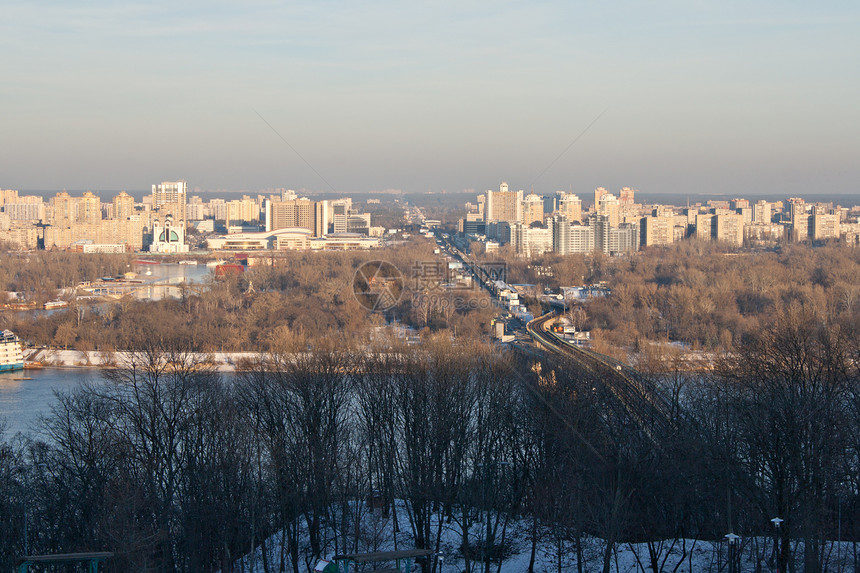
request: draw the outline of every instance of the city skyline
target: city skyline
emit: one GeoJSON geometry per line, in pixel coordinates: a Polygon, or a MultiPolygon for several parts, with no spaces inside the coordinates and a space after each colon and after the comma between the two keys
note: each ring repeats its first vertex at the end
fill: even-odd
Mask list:
{"type": "Polygon", "coordinates": [[[330,192],[358,193],[395,187],[410,192],[493,188],[498,173],[528,192],[532,183],[542,194],[574,184],[574,192],[634,185],[644,194],[804,195],[857,192],[860,115],[855,105],[860,87],[853,60],[860,47],[856,33],[860,9],[848,3],[831,2],[822,7],[761,3],[711,6],[666,3],[577,6],[551,2],[528,6],[477,2],[444,10],[426,3],[301,3],[285,7],[259,1],[249,8],[199,3],[186,7],[88,2],[71,7],[47,2],[14,2],[4,8],[0,44],[10,56],[4,64],[4,133],[0,140],[0,189],[146,189],[153,181],[176,177],[205,189],[251,190],[287,186],[330,192]]]}

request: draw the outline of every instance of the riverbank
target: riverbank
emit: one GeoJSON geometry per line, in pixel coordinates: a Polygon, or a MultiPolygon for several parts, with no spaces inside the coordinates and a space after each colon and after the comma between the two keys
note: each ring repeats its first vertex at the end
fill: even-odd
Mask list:
{"type": "MultiPolygon", "coordinates": [[[[52,349],[26,349],[25,354],[25,361],[48,368],[111,368],[127,364],[132,356],[132,352],[122,352],[87,351],[52,349]]],[[[201,364],[212,366],[216,371],[225,372],[235,372],[241,364],[257,360],[260,354],[251,352],[217,352],[215,353],[199,353],[193,355],[193,359],[201,364]]]]}

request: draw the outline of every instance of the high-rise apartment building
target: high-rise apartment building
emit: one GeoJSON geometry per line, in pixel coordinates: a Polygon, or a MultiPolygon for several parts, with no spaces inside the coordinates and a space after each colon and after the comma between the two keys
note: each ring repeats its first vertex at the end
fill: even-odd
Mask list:
{"type": "Polygon", "coordinates": [[[185,181],[176,181],[174,182],[163,182],[157,185],[152,185],[152,209],[163,219],[169,215],[173,217],[174,225],[184,224],[186,220],[187,184],[185,181]]]}
{"type": "Polygon", "coordinates": [[[530,193],[523,201],[522,214],[522,223],[527,227],[536,222],[543,223],[544,217],[544,202],[542,197],[534,193],[530,193]]]}
{"type": "Polygon", "coordinates": [[[66,191],[57,193],[51,200],[50,207],[51,207],[50,224],[56,227],[68,227],[74,223],[76,218],[76,199],[70,196],[66,191]]]}
{"type": "Polygon", "coordinates": [[[549,252],[553,251],[553,230],[550,228],[532,228],[524,223],[515,223],[511,225],[511,244],[517,253],[527,258],[549,252]]]}
{"type": "Polygon", "coordinates": [[[635,190],[629,187],[624,187],[620,190],[619,197],[619,202],[622,207],[628,207],[632,206],[635,202],[635,190]]]}
{"type": "Polygon", "coordinates": [[[509,191],[507,183],[500,184],[500,189],[497,193],[491,190],[486,191],[485,208],[485,222],[498,221],[504,221],[512,223],[522,221],[522,213],[523,191],[509,191]]]}
{"type": "Polygon", "coordinates": [[[186,206],[186,214],[188,218],[188,221],[201,221],[205,219],[208,206],[203,201],[201,197],[195,195],[188,199],[186,206]]]}
{"type": "Polygon", "coordinates": [[[793,241],[802,241],[808,239],[810,235],[809,230],[809,215],[807,211],[807,206],[804,199],[798,198],[790,198],[788,201],[788,209],[790,218],[792,238],[793,241]]]}
{"type": "Polygon", "coordinates": [[[582,201],[577,195],[570,193],[566,193],[559,198],[558,207],[559,214],[564,215],[569,222],[577,222],[582,220],[582,201]]]}
{"type": "Polygon", "coordinates": [[[227,225],[238,223],[244,223],[257,224],[260,220],[260,206],[255,200],[248,196],[243,196],[242,199],[228,201],[226,204],[227,210],[226,216],[227,225]]]}
{"type": "Polygon", "coordinates": [[[610,254],[615,254],[634,251],[638,250],[640,242],[640,233],[637,223],[625,223],[618,226],[612,226],[608,215],[595,214],[589,217],[589,227],[593,228],[594,240],[594,250],[610,254]]]}
{"type": "Polygon", "coordinates": [[[332,229],[333,233],[345,233],[348,229],[348,220],[350,205],[344,200],[331,201],[332,217],[332,229]]]}
{"type": "Polygon", "coordinates": [[[101,211],[101,203],[100,198],[88,190],[76,202],[76,209],[75,222],[82,224],[96,224],[102,220],[101,211]]]}
{"type": "Polygon", "coordinates": [[[28,250],[33,250],[37,248],[39,237],[39,230],[35,227],[14,227],[7,229],[4,227],[0,229],[0,241],[8,243],[16,248],[28,250]]]}
{"type": "Polygon", "coordinates": [[[610,227],[618,227],[620,224],[620,205],[618,200],[614,195],[606,193],[601,196],[597,205],[597,214],[607,217],[610,227]]]}
{"type": "Polygon", "coordinates": [[[653,216],[651,217],[643,217],[640,221],[640,244],[644,246],[669,245],[674,242],[674,216],[653,216]]]}
{"type": "Polygon", "coordinates": [[[46,249],[57,248],[67,248],[78,242],[89,242],[97,244],[124,244],[130,249],[140,249],[143,244],[143,230],[144,222],[136,218],[124,220],[102,220],[95,224],[74,224],[67,226],[49,226],[44,229],[44,245],[46,249]]]}
{"type": "Polygon", "coordinates": [[[41,202],[26,202],[8,203],[3,206],[3,213],[9,217],[10,221],[24,221],[34,223],[44,221],[45,217],[45,203],[41,202]]]}
{"type": "Polygon", "coordinates": [[[640,242],[640,232],[637,224],[624,223],[618,227],[611,227],[607,216],[593,214],[589,217],[588,226],[570,222],[562,215],[555,215],[551,221],[551,228],[554,252],[563,255],[574,253],[588,253],[594,251],[602,251],[608,254],[618,254],[638,250],[640,242]]]}
{"type": "Polygon", "coordinates": [[[564,255],[575,253],[587,253],[593,251],[595,247],[594,238],[594,230],[592,227],[579,224],[579,222],[571,222],[563,215],[557,215],[553,220],[552,228],[553,234],[553,250],[559,254],[564,255]]]}
{"type": "Polygon", "coordinates": [[[711,240],[713,235],[714,214],[697,213],[695,220],[695,234],[696,238],[706,240],[711,240]]]}
{"type": "Polygon", "coordinates": [[[771,223],[772,219],[772,205],[768,202],[764,200],[759,200],[753,207],[753,222],[758,223],[771,223]]]}
{"type": "Polygon", "coordinates": [[[303,198],[283,201],[267,201],[266,208],[266,231],[270,231],[292,227],[298,227],[307,229],[311,231],[315,231],[315,219],[316,211],[314,202],[308,199],[303,198]]]}
{"type": "Polygon", "coordinates": [[[19,202],[19,195],[18,190],[6,189],[0,189],[0,206],[17,203],[19,202]]]}
{"type": "Polygon", "coordinates": [[[222,220],[226,221],[228,218],[227,202],[223,199],[213,199],[208,202],[208,211],[205,213],[210,217],[218,221],[222,220]]]}
{"type": "Polygon", "coordinates": [[[122,191],[112,199],[113,208],[113,218],[119,220],[125,220],[134,215],[135,213],[135,202],[133,197],[124,191],[122,191]]]}
{"type": "Polygon", "coordinates": [[[840,237],[840,214],[817,214],[810,217],[811,225],[811,235],[814,240],[819,241],[830,239],[836,239],[840,237]]]}
{"type": "Polygon", "coordinates": [[[328,200],[325,200],[315,203],[314,237],[323,237],[329,233],[331,209],[328,200]]]}
{"type": "Polygon", "coordinates": [[[714,239],[737,246],[743,245],[743,233],[744,225],[743,216],[739,214],[720,214],[714,216],[715,220],[714,229],[714,239]]]}
{"type": "Polygon", "coordinates": [[[617,227],[610,227],[609,232],[609,248],[607,252],[610,254],[617,254],[638,251],[640,246],[640,231],[637,223],[622,223],[617,227]]]}
{"type": "Polygon", "coordinates": [[[608,190],[602,187],[597,187],[594,192],[594,205],[593,207],[596,213],[598,207],[601,200],[604,196],[609,194],[608,190]]]}

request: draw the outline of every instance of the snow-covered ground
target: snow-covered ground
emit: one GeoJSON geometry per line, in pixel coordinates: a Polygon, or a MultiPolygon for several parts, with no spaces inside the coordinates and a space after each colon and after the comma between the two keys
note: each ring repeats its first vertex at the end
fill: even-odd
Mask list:
{"type": "MultiPolygon", "coordinates": [[[[611,573],[727,573],[728,542],[680,539],[651,543],[658,556],[658,568],[652,570],[648,543],[619,543],[611,554],[611,573]]],[[[401,503],[398,510],[399,532],[393,533],[393,518],[384,518],[378,510],[372,512],[366,509],[358,537],[353,529],[345,538],[330,539],[322,558],[330,559],[336,554],[411,549],[415,548],[405,507],[401,503]]],[[[578,573],[577,552],[572,541],[562,539],[545,527],[541,531],[535,554],[534,572],[539,573],[578,573]]],[[[505,541],[510,547],[509,555],[500,563],[494,562],[491,567],[492,573],[527,573],[531,559],[530,520],[510,520],[505,533],[505,541]]],[[[776,571],[769,562],[773,554],[773,541],[769,538],[741,538],[739,542],[738,573],[776,571]]],[[[458,523],[443,523],[438,549],[442,570],[436,568],[434,573],[462,573],[465,569],[465,562],[461,554],[462,533],[458,523]]],[[[829,545],[827,571],[854,572],[855,552],[860,550],[847,542],[829,545]],[[836,565],[840,556],[843,563],[841,569],[836,565]]],[[[602,572],[606,544],[604,540],[585,536],[582,541],[583,571],[589,573],[602,572]]],[[[266,540],[268,571],[277,571],[282,558],[285,554],[287,571],[293,571],[289,553],[283,545],[283,536],[279,533],[266,540]]],[[[299,572],[311,571],[316,560],[310,553],[306,529],[300,534],[299,551],[300,557],[299,572]]],[[[253,554],[246,555],[235,570],[264,573],[262,550],[258,548],[253,554]]],[[[472,527],[472,543],[480,541],[480,523],[472,527]]],[[[368,571],[395,564],[377,563],[355,571],[368,571]]],[[[800,547],[794,547],[795,558],[800,566],[800,547]]],[[[435,535],[439,523],[437,519],[432,529],[435,535]]]]}
{"type": "MultiPolygon", "coordinates": [[[[101,367],[122,364],[127,361],[128,353],[119,352],[86,351],[49,349],[37,349],[33,350],[25,350],[25,360],[33,362],[39,362],[45,366],[62,367],[101,367]]],[[[246,359],[253,361],[259,358],[259,354],[251,352],[243,352],[230,353],[214,352],[216,353],[201,354],[197,357],[200,361],[211,363],[217,371],[234,371],[237,364],[246,359]]]]}

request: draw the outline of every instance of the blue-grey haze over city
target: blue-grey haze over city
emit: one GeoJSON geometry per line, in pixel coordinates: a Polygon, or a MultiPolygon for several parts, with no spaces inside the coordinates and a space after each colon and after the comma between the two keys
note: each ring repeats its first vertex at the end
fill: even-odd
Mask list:
{"type": "Polygon", "coordinates": [[[399,189],[409,192],[496,188],[500,180],[542,193],[571,188],[585,196],[596,187],[633,186],[645,193],[703,193],[807,195],[820,192],[855,193],[860,179],[860,67],[860,6],[849,2],[537,2],[229,2],[12,2],[4,3],[0,24],[2,127],[0,131],[0,187],[28,190],[81,189],[147,189],[153,182],[183,178],[198,190],[252,190],[275,187],[344,192],[399,189]]]}

